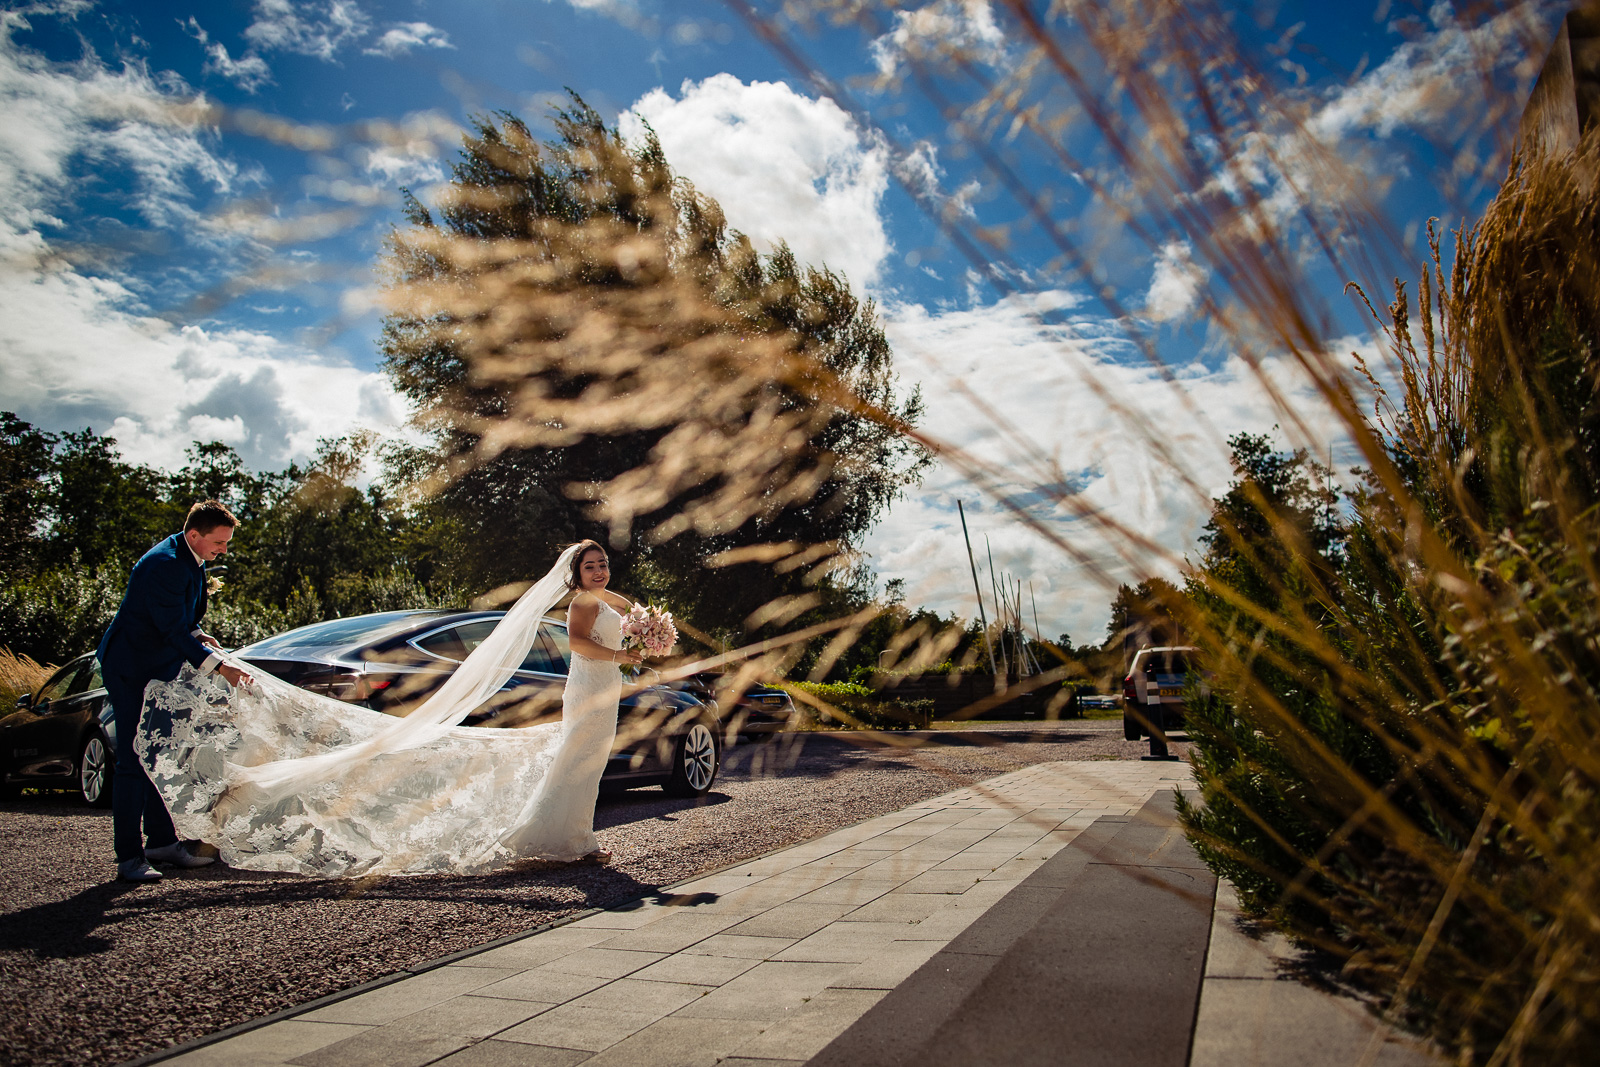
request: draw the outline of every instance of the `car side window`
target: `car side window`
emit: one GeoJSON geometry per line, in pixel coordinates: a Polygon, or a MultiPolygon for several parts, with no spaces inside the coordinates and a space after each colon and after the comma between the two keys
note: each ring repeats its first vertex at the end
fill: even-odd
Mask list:
{"type": "Polygon", "coordinates": [[[77,673],[68,687],[65,696],[70,697],[80,696],[99,684],[99,674],[97,661],[91,658],[77,673]]]}
{"type": "Polygon", "coordinates": [[[539,631],[541,644],[545,646],[550,660],[552,673],[569,674],[571,653],[567,629],[549,624],[542,624],[539,631]]]}
{"type": "Polygon", "coordinates": [[[468,622],[431,633],[413,643],[436,657],[458,662],[464,661],[470,653],[480,645],[494,629],[497,619],[483,619],[468,622]]]}
{"type": "Polygon", "coordinates": [[[550,649],[542,634],[537,637],[519,668],[524,671],[543,673],[560,673],[559,669],[552,664],[550,649]]]}
{"type": "Polygon", "coordinates": [[[493,631],[499,619],[483,619],[464,623],[455,628],[465,652],[470,655],[493,631]]]}
{"type": "Polygon", "coordinates": [[[425,636],[415,641],[415,645],[436,657],[458,662],[465,659],[466,649],[455,627],[448,627],[425,636]]]}
{"type": "Polygon", "coordinates": [[[63,668],[42,687],[35,701],[36,706],[52,700],[61,699],[83,689],[73,689],[73,684],[79,677],[87,673],[85,663],[75,663],[63,668]]]}
{"type": "Polygon", "coordinates": [[[103,688],[104,684],[102,669],[99,660],[95,658],[90,660],[90,669],[84,691],[90,691],[103,688]]]}

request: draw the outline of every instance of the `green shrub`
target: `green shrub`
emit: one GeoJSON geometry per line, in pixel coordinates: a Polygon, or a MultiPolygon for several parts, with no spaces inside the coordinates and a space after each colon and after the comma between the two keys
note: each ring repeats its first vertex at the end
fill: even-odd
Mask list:
{"type": "Polygon", "coordinates": [[[854,683],[787,682],[783,686],[793,694],[803,727],[815,729],[851,729],[896,730],[927,729],[931,721],[934,705],[932,700],[885,699],[868,686],[854,683]],[[801,697],[800,693],[808,694],[825,706],[819,707],[801,697]]]}
{"type": "Polygon", "coordinates": [[[91,570],[70,565],[0,586],[0,646],[8,647],[12,653],[44,663],[62,663],[96,647],[119,606],[126,586],[126,574],[110,566],[91,570]]]}
{"type": "Polygon", "coordinates": [[[1402,395],[1385,398],[1371,432],[1388,446],[1353,497],[1341,545],[1318,537],[1318,482],[1304,455],[1235,449],[1246,475],[1215,508],[1206,558],[1191,590],[1200,610],[1191,624],[1215,671],[1212,699],[1192,708],[1188,723],[1204,807],[1179,803],[1183,821],[1204,860],[1239,887],[1244,905],[1341,962],[1340,978],[1366,989],[1393,1017],[1430,1032],[1461,1063],[1588,1064],[1600,1039],[1600,1009],[1592,995],[1600,946],[1600,808],[1593,740],[1600,725],[1600,405],[1600,260],[1600,134],[1590,133],[1576,158],[1527,161],[1513,172],[1478,228],[1460,231],[1449,271],[1437,251],[1423,272],[1415,310],[1399,282],[1386,329],[1402,395]]]}

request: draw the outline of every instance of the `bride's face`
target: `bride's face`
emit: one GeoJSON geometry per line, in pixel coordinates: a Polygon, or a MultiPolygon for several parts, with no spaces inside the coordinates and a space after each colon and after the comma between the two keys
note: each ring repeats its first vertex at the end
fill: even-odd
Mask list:
{"type": "Polygon", "coordinates": [[[609,580],[609,564],[605,554],[591,548],[585,554],[579,568],[581,587],[587,590],[597,590],[605,588],[609,580]]]}

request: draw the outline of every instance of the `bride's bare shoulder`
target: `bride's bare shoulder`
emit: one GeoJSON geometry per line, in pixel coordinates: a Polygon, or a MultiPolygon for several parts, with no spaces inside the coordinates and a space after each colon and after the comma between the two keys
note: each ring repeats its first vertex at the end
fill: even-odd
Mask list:
{"type": "Polygon", "coordinates": [[[569,604],[569,613],[576,610],[586,613],[597,612],[601,602],[594,594],[587,591],[583,591],[577,594],[569,604]]]}

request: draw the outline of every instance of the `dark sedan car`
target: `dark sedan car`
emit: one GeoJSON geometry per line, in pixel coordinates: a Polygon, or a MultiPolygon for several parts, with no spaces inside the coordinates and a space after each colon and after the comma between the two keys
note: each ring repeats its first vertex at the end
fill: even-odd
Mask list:
{"type": "Polygon", "coordinates": [[[792,728],[795,711],[793,698],[782,689],[758,684],[739,691],[724,674],[705,671],[675,684],[709,703],[714,703],[726,709],[722,715],[725,737],[743,736],[746,740],[770,740],[792,728]]]}
{"type": "Polygon", "coordinates": [[[88,803],[102,807],[110,804],[115,747],[115,727],[98,663],[92,654],[77,657],[55,672],[37,692],[20,697],[15,710],[0,718],[0,794],[12,798],[24,787],[78,790],[88,803]]]}
{"type": "MultiPolygon", "coordinates": [[[[496,626],[504,612],[403,611],[371,614],[327,621],[289,631],[239,649],[234,655],[262,670],[307,689],[391,714],[402,714],[438,687],[496,626]]],[[[723,728],[716,705],[680,688],[651,685],[625,691],[620,704],[617,741],[601,783],[609,789],[658,784],[674,795],[698,796],[709,790],[719,769],[723,728]]],[[[466,726],[517,727],[559,719],[561,697],[570,658],[565,623],[548,617],[541,622],[536,643],[506,686],[465,721],[466,726]]]]}

